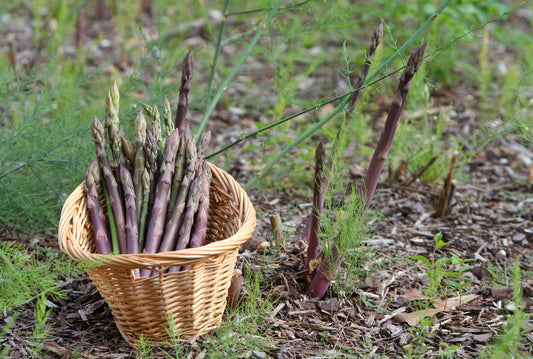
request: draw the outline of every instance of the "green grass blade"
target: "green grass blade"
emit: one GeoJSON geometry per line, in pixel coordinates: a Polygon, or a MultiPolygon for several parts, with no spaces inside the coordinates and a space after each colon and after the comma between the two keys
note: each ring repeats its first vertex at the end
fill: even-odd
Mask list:
{"type": "Polygon", "coordinates": [[[196,138],[199,140],[205,129],[207,121],[226,88],[238,72],[262,35],[267,26],[272,20],[274,16],[283,2],[283,0],[278,0],[277,2],[270,11],[264,22],[258,26],[258,29],[254,37],[236,64],[224,80],[219,86],[213,97],[207,106],[202,119],[197,129],[196,138]]]}

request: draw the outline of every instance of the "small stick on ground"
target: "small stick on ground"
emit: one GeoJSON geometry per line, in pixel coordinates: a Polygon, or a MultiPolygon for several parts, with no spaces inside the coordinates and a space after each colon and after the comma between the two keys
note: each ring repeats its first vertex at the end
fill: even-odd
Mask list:
{"type": "Polygon", "coordinates": [[[270,216],[270,222],[273,235],[274,242],[279,246],[283,246],[283,226],[280,214],[278,212],[277,214],[270,216]]]}
{"type": "Polygon", "coordinates": [[[457,158],[457,154],[454,154],[451,160],[448,172],[441,191],[438,204],[436,210],[435,216],[440,217],[445,217],[449,211],[451,202],[455,191],[455,182],[452,178],[457,158]]]}
{"type": "Polygon", "coordinates": [[[230,286],[228,290],[228,307],[234,310],[237,306],[241,292],[242,284],[243,286],[244,280],[241,270],[235,268],[232,278],[230,286]]]}
{"type": "Polygon", "coordinates": [[[439,157],[435,156],[431,158],[428,163],[419,169],[405,184],[406,187],[409,187],[414,181],[422,176],[431,166],[438,158],[439,157]]]}

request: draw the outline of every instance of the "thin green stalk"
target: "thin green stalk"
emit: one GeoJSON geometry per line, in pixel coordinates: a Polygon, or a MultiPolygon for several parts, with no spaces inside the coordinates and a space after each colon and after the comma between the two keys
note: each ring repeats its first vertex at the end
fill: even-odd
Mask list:
{"type": "Polygon", "coordinates": [[[304,140],[306,139],[343,110],[349,101],[349,98],[345,98],[332,112],[325,117],[303,133],[288,145],[280,152],[268,163],[260,170],[258,174],[253,177],[242,187],[246,190],[256,183],[258,179],[268,172],[273,166],[293,148],[300,144],[304,140]]]}
{"type": "Polygon", "coordinates": [[[210,77],[209,77],[207,93],[208,98],[210,96],[214,79],[215,74],[222,45],[222,40],[225,26],[227,18],[227,13],[229,6],[229,0],[226,0],[224,4],[223,13],[223,17],[220,26],[219,32],[215,49],[215,53],[213,59],[213,63],[211,67],[210,77]]]}
{"type": "MultiPolygon", "coordinates": [[[[272,19],[284,0],[278,0],[277,2],[271,10],[263,23],[259,27],[254,37],[236,64],[225,79],[218,87],[216,92],[205,110],[204,115],[197,129],[196,138],[199,140],[204,131],[208,119],[215,108],[220,98],[229,84],[233,79],[242,66],[244,62],[251,52],[267,26],[272,20],[272,19]]],[[[224,17],[222,25],[226,18],[224,17]]]]}
{"type": "Polygon", "coordinates": [[[362,90],[367,87],[371,86],[394,74],[403,70],[405,66],[403,66],[391,72],[390,72],[385,75],[362,87],[354,89],[346,93],[325,101],[313,106],[309,107],[294,114],[284,118],[262,128],[246,134],[242,134],[237,140],[212,153],[203,157],[206,159],[209,159],[218,155],[224,152],[234,146],[248,139],[277,126],[281,124],[291,120],[311,111],[315,111],[328,104],[333,103],[352,95],[354,93],[362,90]]]}
{"type": "MultiPolygon", "coordinates": [[[[264,12],[272,9],[270,8],[257,8],[255,9],[245,10],[230,12],[226,15],[228,16],[241,15],[246,15],[253,14],[259,12],[264,12]]],[[[282,12],[300,7],[306,4],[311,2],[311,0],[306,0],[295,4],[286,6],[280,8],[280,12],[282,12]]]]}

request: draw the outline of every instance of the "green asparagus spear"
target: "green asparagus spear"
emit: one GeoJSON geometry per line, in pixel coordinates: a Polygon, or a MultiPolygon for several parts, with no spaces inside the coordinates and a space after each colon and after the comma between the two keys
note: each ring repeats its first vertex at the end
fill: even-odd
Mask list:
{"type": "Polygon", "coordinates": [[[171,106],[169,101],[165,97],[164,102],[163,113],[163,117],[164,131],[165,137],[168,137],[174,132],[175,128],[172,117],[171,110],[171,106]]]}
{"type": "Polygon", "coordinates": [[[119,113],[119,103],[120,97],[117,82],[113,80],[113,84],[109,91],[109,92],[111,99],[112,104],[117,114],[119,113]]]}
{"type": "Polygon", "coordinates": [[[145,169],[145,150],[144,150],[146,139],[146,120],[141,109],[135,121],[135,155],[133,177],[133,181],[135,192],[137,213],[138,217],[137,219],[139,225],[140,223],[141,206],[143,195],[143,173],[145,169]]]}
{"type": "Polygon", "coordinates": [[[200,165],[202,162],[199,160],[203,160],[203,156],[211,138],[211,131],[207,131],[202,135],[198,144],[197,151],[197,155],[198,161],[197,165],[200,165]]]}
{"type": "Polygon", "coordinates": [[[101,122],[95,117],[93,119],[93,130],[92,132],[98,160],[103,173],[109,195],[109,202],[112,207],[117,229],[117,233],[119,240],[121,253],[127,253],[127,244],[125,230],[125,219],[124,210],[119,192],[119,188],[108,160],[105,148],[105,139],[104,135],[105,131],[101,122]]]}
{"type": "Polygon", "coordinates": [[[110,144],[113,160],[111,163],[112,168],[118,168],[118,164],[121,160],[122,156],[122,148],[120,132],[120,123],[117,110],[114,106],[110,91],[107,96],[106,101],[106,117],[105,123],[110,144]]]}
{"type": "Polygon", "coordinates": [[[154,132],[154,126],[150,126],[147,130],[146,135],[146,144],[144,149],[145,153],[145,165],[149,175],[150,181],[150,195],[149,208],[151,208],[153,204],[155,192],[156,184],[156,179],[158,176],[158,171],[159,169],[157,161],[158,154],[157,141],[154,132]]]}
{"type": "Polygon", "coordinates": [[[146,104],[142,104],[145,115],[147,116],[150,122],[153,129],[154,136],[156,140],[158,152],[157,159],[158,166],[160,166],[162,162],[163,152],[165,145],[165,138],[163,135],[161,127],[161,121],[160,114],[156,106],[152,107],[146,104]]]}
{"type": "Polygon", "coordinates": [[[139,242],[138,249],[141,253],[144,249],[145,238],[146,224],[148,220],[148,213],[150,193],[150,177],[147,169],[145,168],[143,172],[142,179],[142,185],[143,189],[142,194],[142,200],[139,211],[140,215],[138,222],[139,234],[139,242]]]}

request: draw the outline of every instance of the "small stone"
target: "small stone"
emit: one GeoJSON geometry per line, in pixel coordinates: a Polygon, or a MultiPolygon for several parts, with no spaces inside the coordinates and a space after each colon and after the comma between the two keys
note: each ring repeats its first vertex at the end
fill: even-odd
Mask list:
{"type": "Polygon", "coordinates": [[[253,354],[258,358],[267,358],[267,354],[265,352],[259,351],[252,351],[253,354]]]}
{"type": "Polygon", "coordinates": [[[521,242],[526,239],[526,235],[523,233],[518,233],[516,234],[512,237],[512,240],[515,242],[521,242]]]}
{"type": "Polygon", "coordinates": [[[497,252],[496,257],[498,259],[505,259],[507,255],[505,250],[502,249],[497,252]]]}
{"type": "Polygon", "coordinates": [[[99,44],[99,47],[106,49],[104,48],[109,48],[113,45],[112,44],[111,40],[107,39],[102,39],[99,44]]]}

